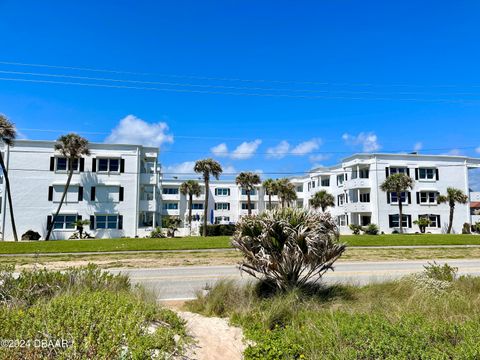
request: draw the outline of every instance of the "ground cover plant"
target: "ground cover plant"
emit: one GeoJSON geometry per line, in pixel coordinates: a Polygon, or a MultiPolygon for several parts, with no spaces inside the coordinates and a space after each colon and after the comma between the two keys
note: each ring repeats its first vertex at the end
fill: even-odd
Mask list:
{"type": "Polygon", "coordinates": [[[247,338],[251,342],[244,355],[247,359],[475,359],[480,357],[480,279],[473,277],[458,277],[454,268],[430,264],[424,272],[393,281],[362,286],[345,285],[325,286],[305,286],[281,293],[266,282],[252,283],[242,286],[230,281],[223,281],[215,285],[207,295],[202,294],[186,305],[190,310],[209,315],[229,317],[232,323],[242,327],[247,338]]]}
{"type": "Polygon", "coordinates": [[[14,276],[12,267],[1,267],[0,272],[0,338],[3,339],[0,359],[150,359],[154,358],[163,359],[181,352],[182,342],[185,337],[184,323],[172,312],[159,307],[150,296],[139,288],[132,288],[127,276],[113,275],[101,271],[92,265],[83,268],[71,269],[62,272],[43,270],[22,271],[18,276],[14,276]]]}

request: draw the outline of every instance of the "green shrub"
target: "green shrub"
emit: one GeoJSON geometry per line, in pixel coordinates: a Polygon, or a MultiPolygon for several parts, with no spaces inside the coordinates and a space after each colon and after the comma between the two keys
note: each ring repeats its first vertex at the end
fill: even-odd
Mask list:
{"type": "MultiPolygon", "coordinates": [[[[235,230],[235,224],[213,224],[211,225],[207,225],[207,236],[231,236],[234,234],[235,230]]],[[[200,229],[200,233],[203,234],[203,226],[205,225],[201,225],[200,229]]]]}
{"type": "Polygon", "coordinates": [[[366,227],[361,230],[363,230],[365,234],[372,235],[377,235],[379,231],[379,229],[377,225],[372,223],[366,226],[366,227]]]}
{"type": "Polygon", "coordinates": [[[151,230],[149,237],[152,238],[165,238],[166,236],[164,235],[161,227],[156,227],[152,232],[151,230]]]}
{"type": "Polygon", "coordinates": [[[468,223],[464,223],[463,226],[462,230],[462,234],[471,234],[471,225],[468,223]]]}
{"type": "Polygon", "coordinates": [[[437,280],[444,281],[453,282],[456,278],[458,272],[458,268],[450,266],[446,263],[442,265],[437,264],[435,261],[433,263],[429,263],[424,266],[424,272],[427,277],[437,280]]]}
{"type": "Polygon", "coordinates": [[[354,235],[358,235],[360,234],[362,230],[362,226],[355,224],[350,224],[349,227],[351,231],[352,231],[354,235]]]}

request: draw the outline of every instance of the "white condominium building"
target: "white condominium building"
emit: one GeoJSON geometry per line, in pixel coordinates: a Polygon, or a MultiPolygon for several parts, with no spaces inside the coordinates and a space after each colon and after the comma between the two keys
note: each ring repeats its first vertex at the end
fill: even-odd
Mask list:
{"type": "MultiPolygon", "coordinates": [[[[334,196],[336,205],[328,209],[336,220],[342,233],[350,233],[349,224],[367,225],[373,223],[378,225],[381,232],[391,233],[397,230],[401,220],[407,233],[414,233],[420,230],[413,222],[420,217],[428,217],[431,223],[426,232],[443,233],[448,223],[449,205],[436,203],[438,194],[445,194],[448,186],[460,189],[472,198],[470,203],[456,205],[453,229],[459,234],[464,223],[480,222],[480,198],[477,193],[470,193],[468,183],[469,169],[480,167],[480,159],[455,156],[404,154],[356,154],[331,167],[314,169],[305,176],[290,179],[296,188],[297,199],[293,206],[309,208],[309,199],[322,188],[334,196]],[[380,185],[389,175],[402,172],[414,179],[414,189],[403,194],[387,193],[380,190],[380,185]],[[404,214],[402,220],[398,215],[398,200],[403,202],[404,214]]],[[[187,233],[188,213],[188,197],[180,193],[181,179],[162,179],[158,162],[158,148],[134,145],[104,144],[90,143],[91,155],[84,157],[73,165],[75,170],[64,205],[54,224],[52,239],[67,239],[76,231],[74,221],[86,218],[91,223],[84,228],[90,235],[101,238],[110,237],[145,237],[156,226],[160,226],[162,216],[176,216],[182,220],[183,234],[187,233]]],[[[67,160],[54,151],[54,141],[17,140],[14,147],[1,148],[9,174],[18,236],[31,229],[44,236],[56,210],[67,180],[67,160]]],[[[225,181],[212,181],[209,189],[208,222],[219,224],[234,223],[248,213],[247,194],[233,180],[225,181]]],[[[2,239],[13,240],[4,181],[0,181],[0,228],[2,239]]],[[[252,213],[257,214],[269,208],[270,199],[273,207],[280,206],[277,195],[269,197],[260,184],[251,195],[252,213]]],[[[193,198],[193,227],[196,232],[203,218],[205,193],[204,183],[199,180],[203,194],[193,198]]]]}

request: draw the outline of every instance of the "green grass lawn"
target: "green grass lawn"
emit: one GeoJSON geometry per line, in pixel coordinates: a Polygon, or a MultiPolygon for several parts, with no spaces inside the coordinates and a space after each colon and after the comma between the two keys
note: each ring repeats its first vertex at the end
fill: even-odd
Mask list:
{"type": "MultiPolygon", "coordinates": [[[[92,252],[144,250],[148,251],[161,250],[184,250],[230,248],[230,240],[228,236],[220,236],[218,237],[194,237],[159,239],[138,238],[114,239],[70,240],[60,240],[29,242],[0,242],[0,254],[13,254],[69,252],[92,252]]],[[[408,235],[389,234],[373,236],[364,235],[352,236],[342,236],[341,241],[345,242],[350,246],[389,246],[412,245],[464,245],[469,244],[480,245],[480,235],[440,235],[436,234],[408,235]]]]}

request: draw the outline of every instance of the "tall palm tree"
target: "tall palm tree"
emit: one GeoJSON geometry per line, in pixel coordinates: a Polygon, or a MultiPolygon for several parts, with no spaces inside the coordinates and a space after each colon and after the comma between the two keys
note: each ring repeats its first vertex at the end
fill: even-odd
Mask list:
{"type": "Polygon", "coordinates": [[[260,179],[259,175],[251,172],[241,172],[236,178],[236,184],[245,189],[246,195],[247,195],[247,199],[248,215],[251,215],[251,192],[254,190],[255,186],[261,183],[261,179],[260,179]]]}
{"type": "Polygon", "coordinates": [[[183,182],[180,187],[180,191],[184,196],[188,195],[189,199],[189,213],[188,218],[190,231],[191,233],[192,216],[193,196],[200,196],[201,192],[201,188],[197,180],[188,180],[184,182],[183,182]]]}
{"type": "Polygon", "coordinates": [[[315,209],[321,208],[322,212],[325,212],[328,207],[331,207],[335,206],[335,201],[334,196],[329,193],[325,190],[321,190],[317,192],[316,192],[313,197],[309,200],[310,205],[315,209]]]}
{"type": "Polygon", "coordinates": [[[203,236],[206,237],[207,233],[208,204],[209,194],[209,187],[210,175],[214,176],[217,180],[223,171],[221,165],[216,161],[210,158],[206,158],[208,159],[199,160],[195,162],[194,171],[197,173],[202,174],[205,185],[205,194],[204,213],[204,217],[203,236]]]}
{"type": "Polygon", "coordinates": [[[52,219],[51,223],[49,224],[47,234],[45,240],[49,241],[54,225],[55,221],[60,211],[64,201],[75,169],[73,166],[75,161],[79,162],[81,157],[90,155],[88,144],[88,140],[74,133],[60,136],[54,146],[54,150],[59,152],[64,157],[67,159],[68,173],[67,181],[60,201],[57,210],[52,219]]]}
{"type": "Polygon", "coordinates": [[[397,173],[390,176],[382,183],[380,187],[382,191],[392,193],[396,193],[398,201],[399,213],[399,232],[403,233],[402,219],[403,217],[403,204],[401,198],[401,193],[413,188],[414,182],[412,178],[405,174],[401,173],[397,173]]]}
{"type": "MultiPolygon", "coordinates": [[[[13,146],[16,135],[16,131],[13,123],[10,122],[4,115],[0,114],[0,141],[4,144],[8,146],[13,146]]],[[[9,204],[9,209],[11,221],[12,230],[15,242],[19,240],[18,239],[15,221],[13,209],[13,203],[12,201],[10,185],[7,168],[6,168],[2,152],[0,152],[0,166],[2,170],[5,181],[7,197],[9,204]]]]}
{"type": "Polygon", "coordinates": [[[456,188],[448,187],[446,195],[439,195],[437,199],[438,203],[448,203],[450,208],[449,219],[449,223],[447,233],[450,234],[452,229],[453,223],[454,212],[456,203],[463,204],[467,203],[468,199],[468,196],[464,194],[462,190],[456,188]]]}
{"type": "Polygon", "coordinates": [[[280,199],[282,208],[283,208],[287,205],[288,205],[293,201],[297,199],[296,191],[295,190],[295,185],[287,178],[284,178],[277,180],[277,192],[280,199]]]}
{"type": "Polygon", "coordinates": [[[265,190],[265,191],[268,196],[268,207],[270,211],[272,208],[272,203],[271,199],[272,195],[276,195],[277,193],[277,180],[276,180],[269,178],[264,181],[262,185],[265,190]]]}

